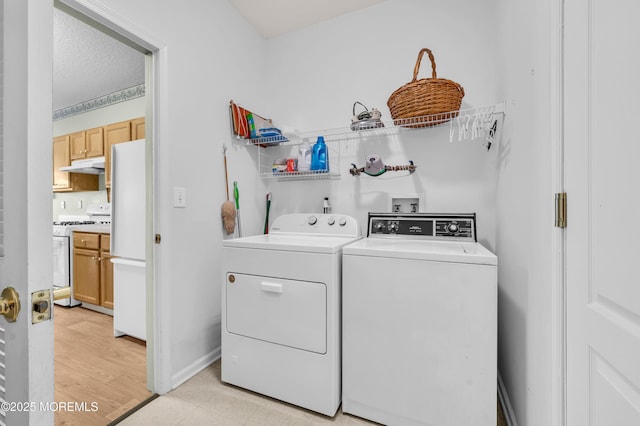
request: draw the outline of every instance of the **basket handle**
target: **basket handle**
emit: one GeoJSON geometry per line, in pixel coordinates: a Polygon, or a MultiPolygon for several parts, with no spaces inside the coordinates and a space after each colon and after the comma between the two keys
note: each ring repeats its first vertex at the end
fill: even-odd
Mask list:
{"type": "Polygon", "coordinates": [[[424,48],[420,50],[415,67],[414,68],[413,78],[412,82],[416,82],[419,71],[422,58],[424,53],[427,52],[428,55],[431,62],[432,68],[432,77],[433,79],[437,78],[436,73],[436,66],[434,57],[430,49],[424,48]]]}

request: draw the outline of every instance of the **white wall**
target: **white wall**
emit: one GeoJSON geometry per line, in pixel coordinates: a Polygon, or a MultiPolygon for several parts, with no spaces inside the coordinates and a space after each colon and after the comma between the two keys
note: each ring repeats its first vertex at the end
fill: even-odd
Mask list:
{"type": "MultiPolygon", "coordinates": [[[[94,128],[127,120],[145,116],[145,96],[134,99],[59,120],[53,121],[53,133],[54,137],[94,128]]],[[[99,190],[64,193],[53,193],[53,203],[52,208],[53,220],[57,221],[59,215],[79,215],[84,214],[88,203],[107,202],[107,193],[105,187],[104,173],[99,178],[99,190]],[[65,202],[65,208],[62,207],[61,202],[65,202]]]]}
{"type": "MultiPolygon", "coordinates": [[[[262,232],[266,191],[274,193],[272,218],[284,212],[320,211],[323,196],[329,196],[335,212],[344,212],[364,221],[367,211],[388,210],[387,192],[425,192],[428,211],[477,211],[481,240],[493,248],[495,239],[496,148],[488,152],[478,143],[448,144],[448,128],[431,129],[400,138],[345,144],[341,161],[342,180],[293,182],[261,181],[256,172],[256,149],[229,138],[228,105],[230,98],[276,122],[306,130],[349,125],[354,100],[382,109],[385,119],[390,119],[385,101],[394,90],[410,80],[419,48],[430,47],[435,53],[439,76],[462,83],[467,94],[462,108],[482,107],[502,100],[496,97],[495,32],[491,23],[494,15],[493,2],[480,5],[470,0],[434,3],[415,0],[391,1],[267,41],[260,38],[227,2],[192,1],[185,3],[129,2],[125,0],[103,0],[101,4],[167,44],[168,98],[161,101],[168,110],[168,139],[158,147],[165,185],[158,189],[161,202],[157,232],[162,233],[161,278],[172,290],[171,370],[176,382],[185,378],[198,360],[216,351],[220,341],[220,267],[218,260],[222,237],[219,213],[224,196],[222,144],[229,145],[229,179],[240,184],[242,229],[245,236],[262,232]],[[411,158],[419,167],[414,176],[398,178],[391,173],[379,178],[349,176],[349,162],[363,163],[365,153],[378,152],[388,164],[403,164],[411,158]],[[171,206],[173,186],[186,187],[188,208],[176,209],[171,206]]],[[[420,77],[430,76],[430,63],[425,62],[420,77]]]]}
{"type": "MultiPolygon", "coordinates": [[[[477,211],[481,241],[498,252],[500,267],[500,368],[521,425],[549,424],[550,390],[550,272],[548,224],[550,220],[549,146],[543,118],[537,115],[548,91],[548,59],[544,54],[548,36],[547,3],[463,0],[435,2],[394,0],[264,42],[225,1],[141,2],[102,0],[101,4],[167,45],[168,97],[159,101],[168,109],[167,137],[158,147],[163,185],[158,190],[160,207],[157,231],[162,234],[160,275],[163,284],[171,288],[171,312],[157,312],[170,317],[171,367],[174,384],[185,379],[197,363],[220,349],[220,242],[222,237],[219,209],[224,197],[222,144],[229,145],[229,179],[239,181],[243,230],[246,236],[262,231],[265,192],[273,192],[272,217],[291,211],[320,211],[322,197],[330,196],[335,211],[351,214],[363,221],[367,211],[388,209],[386,192],[425,192],[428,211],[477,211]],[[342,180],[293,182],[263,181],[256,174],[256,149],[230,139],[227,106],[230,98],[274,120],[276,125],[308,130],[348,125],[354,100],[380,109],[388,120],[387,99],[393,90],[410,80],[417,53],[422,46],[434,50],[439,76],[460,82],[467,92],[462,108],[481,107],[508,99],[507,127],[500,144],[487,153],[480,144],[448,144],[448,128],[423,130],[409,136],[343,144],[342,180]],[[419,167],[413,176],[392,179],[348,176],[349,162],[362,164],[365,153],[380,153],[387,164],[400,164],[411,158],[419,167]],[[171,206],[174,185],[187,189],[187,209],[176,209],[171,206]]],[[[422,76],[429,75],[428,63],[423,63],[422,76]]]]}
{"type": "MultiPolygon", "coordinates": [[[[251,100],[262,106],[264,79],[261,66],[264,62],[264,42],[227,1],[190,0],[181,2],[103,0],[98,3],[99,8],[121,18],[141,33],[147,34],[164,49],[167,67],[160,66],[161,76],[156,76],[157,81],[167,81],[166,97],[158,100],[165,122],[154,123],[166,131],[157,142],[158,170],[161,186],[156,189],[160,205],[155,232],[162,234],[162,243],[157,247],[158,281],[168,293],[159,292],[169,302],[165,311],[156,312],[156,317],[169,327],[162,330],[163,338],[169,341],[170,355],[165,361],[171,372],[172,387],[193,375],[198,367],[217,356],[220,348],[221,300],[219,260],[222,236],[220,207],[225,198],[222,146],[230,141],[228,104],[230,99],[251,100]],[[173,190],[175,186],[186,188],[187,208],[173,208],[173,190]]],[[[250,158],[245,148],[233,146],[231,150],[239,163],[250,163],[250,158]]],[[[232,178],[241,173],[250,177],[254,172],[251,167],[242,170],[234,169],[232,178]]]]}
{"type": "Polygon", "coordinates": [[[502,53],[497,59],[499,66],[498,93],[508,101],[508,114],[499,154],[499,170],[497,206],[497,238],[496,247],[499,260],[499,368],[514,409],[519,426],[552,425],[553,398],[553,328],[559,326],[553,322],[552,251],[553,220],[552,151],[553,147],[551,87],[553,83],[552,36],[556,30],[551,24],[553,15],[552,1],[498,0],[497,21],[500,33],[500,43],[494,50],[502,53]]]}
{"type": "MultiPolygon", "coordinates": [[[[494,1],[477,2],[468,0],[429,2],[414,0],[393,0],[327,21],[305,29],[271,39],[266,44],[268,63],[261,70],[267,77],[268,103],[255,108],[259,113],[273,119],[276,126],[304,131],[349,126],[353,103],[358,101],[382,111],[384,121],[391,118],[386,103],[392,92],[411,80],[418,52],[425,46],[434,52],[439,77],[459,82],[465,90],[462,108],[484,107],[502,101],[496,94],[496,42],[494,1]]],[[[283,213],[321,211],[323,197],[328,196],[334,212],[352,214],[364,225],[369,211],[390,211],[388,193],[424,193],[427,206],[421,206],[421,211],[444,212],[478,212],[479,239],[491,248],[495,245],[496,148],[487,152],[480,142],[449,143],[449,126],[406,132],[401,136],[374,138],[364,141],[341,141],[340,180],[324,181],[266,181],[266,190],[260,184],[255,192],[252,177],[239,176],[238,180],[251,204],[242,213],[243,229],[256,234],[262,230],[266,191],[273,194],[271,218],[283,213]],[[375,178],[367,176],[353,177],[348,172],[351,162],[363,167],[366,154],[380,154],[386,165],[401,165],[412,159],[419,169],[412,175],[390,172],[375,178]]],[[[231,154],[230,167],[232,171],[257,167],[255,155],[260,148],[251,148],[253,162],[247,163],[231,154]]],[[[418,78],[431,77],[431,65],[425,54],[418,78]]],[[[251,108],[254,104],[251,97],[244,101],[251,108]]]]}

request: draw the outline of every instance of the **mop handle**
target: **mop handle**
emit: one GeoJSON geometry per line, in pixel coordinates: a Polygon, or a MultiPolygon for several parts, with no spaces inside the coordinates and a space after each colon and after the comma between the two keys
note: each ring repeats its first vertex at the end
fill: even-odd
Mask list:
{"type": "Polygon", "coordinates": [[[227,151],[226,145],[223,149],[224,159],[225,179],[225,185],[226,195],[226,199],[229,200],[229,196],[228,179],[228,173],[227,162],[226,149],[227,151]]]}

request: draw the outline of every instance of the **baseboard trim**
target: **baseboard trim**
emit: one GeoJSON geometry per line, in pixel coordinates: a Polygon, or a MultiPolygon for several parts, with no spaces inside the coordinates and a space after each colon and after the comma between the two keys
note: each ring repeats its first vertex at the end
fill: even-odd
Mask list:
{"type": "Polygon", "coordinates": [[[113,310],[108,308],[103,307],[98,305],[91,304],[86,302],[82,302],[81,305],[77,305],[75,306],[80,306],[84,308],[104,314],[108,315],[113,317],[113,310]]]}
{"type": "Polygon", "coordinates": [[[172,390],[176,388],[216,361],[221,357],[221,348],[219,347],[198,359],[172,376],[172,390]]]}
{"type": "Polygon", "coordinates": [[[506,421],[509,426],[518,426],[514,411],[512,406],[505,386],[501,375],[498,371],[498,397],[504,413],[506,421]]]}

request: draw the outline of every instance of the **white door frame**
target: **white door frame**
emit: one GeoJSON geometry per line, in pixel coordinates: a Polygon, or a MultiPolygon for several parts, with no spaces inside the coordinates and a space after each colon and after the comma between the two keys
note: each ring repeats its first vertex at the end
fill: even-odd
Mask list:
{"type": "Polygon", "coordinates": [[[171,307],[169,290],[161,278],[168,275],[162,272],[166,267],[162,259],[161,246],[153,243],[153,235],[160,232],[162,226],[161,221],[162,189],[167,187],[167,177],[158,172],[167,168],[168,159],[163,156],[161,147],[168,138],[168,110],[164,105],[168,90],[167,65],[167,46],[159,39],[95,0],[56,0],[93,20],[152,53],[147,63],[153,64],[150,71],[148,67],[146,82],[152,81],[152,87],[146,87],[146,96],[151,96],[151,102],[147,104],[146,116],[152,118],[147,125],[147,138],[153,142],[147,146],[147,194],[152,194],[151,198],[147,197],[147,282],[147,383],[150,390],[155,393],[164,394],[172,389],[171,376],[171,307]]]}
{"type": "MultiPolygon", "coordinates": [[[[566,312],[567,308],[566,291],[566,261],[565,254],[566,248],[565,231],[561,228],[552,228],[552,301],[552,311],[551,349],[552,353],[551,368],[551,424],[555,426],[562,426],[566,424],[566,312]]],[[[549,122],[551,141],[551,182],[553,186],[549,195],[550,205],[554,205],[554,193],[561,193],[565,192],[564,173],[564,120],[563,116],[564,106],[564,39],[563,35],[564,15],[564,0],[550,0],[550,32],[549,55],[550,73],[549,122]]]]}

